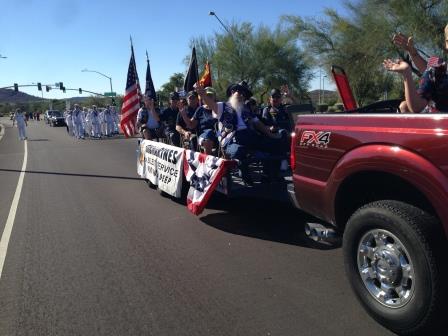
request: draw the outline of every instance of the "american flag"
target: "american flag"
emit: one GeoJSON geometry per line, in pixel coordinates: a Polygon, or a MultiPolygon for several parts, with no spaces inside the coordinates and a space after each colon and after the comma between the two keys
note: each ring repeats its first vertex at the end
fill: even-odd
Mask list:
{"type": "Polygon", "coordinates": [[[428,60],[427,65],[428,69],[430,67],[438,67],[442,65],[443,65],[444,62],[443,59],[436,56],[431,56],[428,60]]]}
{"type": "Polygon", "coordinates": [[[121,116],[120,125],[126,137],[130,137],[136,133],[136,123],[137,113],[140,107],[140,88],[138,76],[136,66],[133,47],[131,43],[131,56],[128,70],[126,87],[125,94],[121,111],[121,116]]]}
{"type": "Polygon", "coordinates": [[[232,160],[224,160],[224,159],[198,152],[194,152],[186,149],[184,157],[184,165],[183,167],[185,176],[190,185],[187,197],[187,207],[193,214],[197,215],[201,214],[207,203],[212,193],[228,169],[233,167],[236,165],[236,161],[232,160]]]}

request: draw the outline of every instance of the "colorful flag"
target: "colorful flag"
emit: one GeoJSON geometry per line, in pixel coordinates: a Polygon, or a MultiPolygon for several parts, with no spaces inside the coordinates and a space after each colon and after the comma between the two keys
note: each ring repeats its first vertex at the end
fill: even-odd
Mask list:
{"type": "Polygon", "coordinates": [[[136,66],[133,46],[131,42],[131,56],[128,70],[126,88],[122,106],[121,113],[120,125],[126,137],[132,136],[137,133],[136,126],[136,121],[137,113],[140,107],[140,88],[136,66]]]}
{"type": "Polygon", "coordinates": [[[156,93],[153,82],[151,74],[149,61],[148,54],[146,51],[147,61],[146,81],[145,92],[145,96],[148,97],[149,97],[155,100],[156,98],[156,93]]]}
{"type": "Polygon", "coordinates": [[[194,90],[194,86],[198,81],[199,78],[198,71],[197,61],[195,47],[193,47],[188,72],[185,78],[184,85],[184,89],[187,93],[190,91],[194,90]]]}
{"type": "Polygon", "coordinates": [[[207,61],[205,65],[204,73],[203,74],[199,82],[200,82],[201,86],[206,87],[211,87],[212,85],[212,78],[210,65],[208,61],[207,61]]]}
{"type": "Polygon", "coordinates": [[[432,56],[428,59],[427,64],[427,68],[434,67],[434,68],[442,66],[444,64],[444,60],[443,59],[436,56],[432,56]]]}
{"type": "Polygon", "coordinates": [[[235,166],[236,162],[232,160],[227,160],[203,153],[186,150],[184,158],[184,173],[188,182],[190,182],[190,188],[187,197],[187,207],[193,214],[198,215],[203,211],[213,191],[216,187],[228,168],[235,166]]]}

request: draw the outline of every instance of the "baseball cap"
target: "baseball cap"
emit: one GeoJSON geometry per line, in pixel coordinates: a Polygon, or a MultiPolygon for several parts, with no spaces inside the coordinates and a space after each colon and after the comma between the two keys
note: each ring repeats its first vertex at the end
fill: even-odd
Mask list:
{"type": "Polygon", "coordinates": [[[270,91],[270,96],[274,98],[280,98],[281,96],[281,91],[279,89],[275,88],[270,91]]]}
{"type": "Polygon", "coordinates": [[[193,91],[189,91],[187,95],[187,99],[188,98],[192,96],[198,97],[198,96],[197,92],[192,90],[193,91]]]}
{"type": "Polygon", "coordinates": [[[216,90],[212,87],[207,87],[205,88],[205,92],[208,96],[208,94],[215,95],[216,95],[216,90]]]}
{"type": "Polygon", "coordinates": [[[177,92],[171,92],[169,96],[170,99],[175,100],[179,100],[180,96],[179,98],[179,93],[177,92]]]}

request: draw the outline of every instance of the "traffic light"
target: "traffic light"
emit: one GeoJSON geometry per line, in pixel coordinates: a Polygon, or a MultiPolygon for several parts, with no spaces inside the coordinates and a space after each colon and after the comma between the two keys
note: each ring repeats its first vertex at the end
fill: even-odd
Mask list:
{"type": "Polygon", "coordinates": [[[82,88],[79,88],[79,94],[82,94],[82,88]]]}
{"type": "Polygon", "coordinates": [[[111,100],[111,104],[112,106],[116,106],[116,103],[115,98],[112,98],[111,100]]]}
{"type": "Polygon", "coordinates": [[[49,92],[51,89],[51,87],[47,85],[46,86],[46,92],[49,92]]]}
{"type": "Polygon", "coordinates": [[[18,92],[18,84],[16,83],[14,83],[14,91],[18,92]]]}
{"type": "Polygon", "coordinates": [[[39,91],[42,91],[42,87],[41,83],[37,83],[37,87],[39,91]]]}
{"type": "Polygon", "coordinates": [[[66,89],[67,88],[63,87],[62,88],[63,93],[66,93],[66,89]]]}
{"type": "Polygon", "coordinates": [[[60,90],[63,90],[64,86],[63,87],[63,82],[59,82],[59,86],[60,90]]]}

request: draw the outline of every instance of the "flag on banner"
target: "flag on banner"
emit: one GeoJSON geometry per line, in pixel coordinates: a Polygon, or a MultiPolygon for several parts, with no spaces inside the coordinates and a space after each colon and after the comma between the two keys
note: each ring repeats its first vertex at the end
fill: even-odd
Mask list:
{"type": "Polygon", "coordinates": [[[187,207],[193,214],[198,215],[203,211],[213,191],[216,187],[221,179],[224,175],[229,167],[232,167],[237,163],[232,160],[226,160],[211,155],[207,155],[203,153],[186,150],[184,158],[184,173],[188,182],[190,182],[190,188],[187,197],[187,207]]]}
{"type": "Polygon", "coordinates": [[[210,65],[208,61],[207,61],[205,65],[205,69],[203,74],[199,82],[200,82],[201,86],[206,87],[211,87],[212,85],[212,78],[210,65]]]}
{"type": "Polygon", "coordinates": [[[156,100],[156,93],[153,82],[151,74],[149,60],[148,54],[146,51],[147,61],[146,80],[145,92],[145,96],[153,99],[156,100]]]}
{"type": "Polygon", "coordinates": [[[432,56],[428,59],[427,64],[427,68],[432,67],[438,67],[444,64],[444,60],[443,59],[436,56],[432,56]]]}
{"type": "Polygon", "coordinates": [[[195,47],[193,47],[188,72],[185,78],[184,85],[184,90],[187,92],[191,91],[194,89],[194,85],[198,82],[199,79],[197,62],[196,55],[195,47]]]}
{"type": "Polygon", "coordinates": [[[130,137],[136,133],[136,121],[137,113],[140,107],[140,88],[136,66],[133,46],[131,42],[131,56],[128,70],[125,94],[123,100],[121,112],[120,125],[126,137],[130,137]]]}

